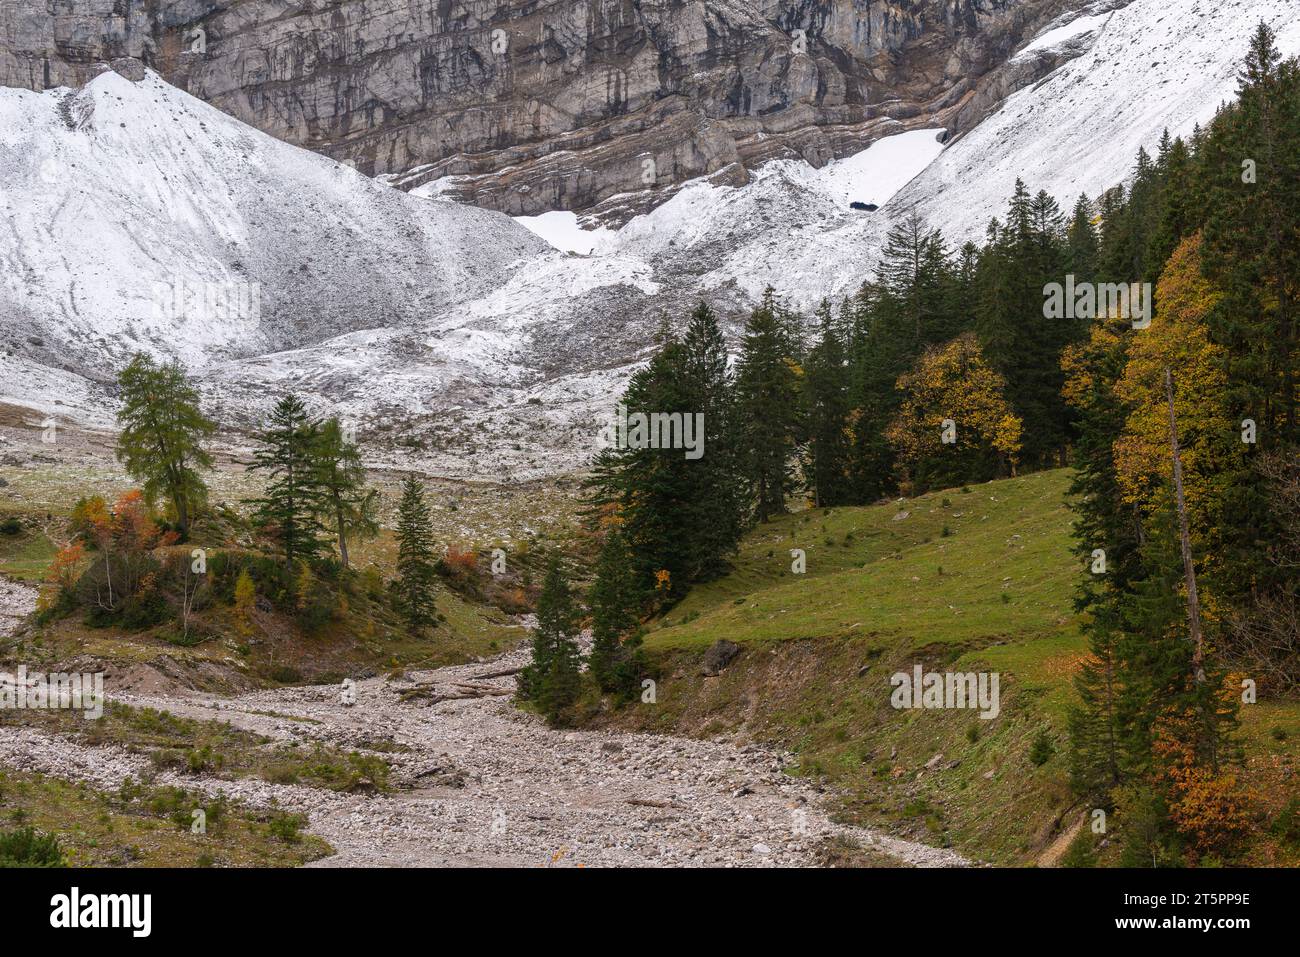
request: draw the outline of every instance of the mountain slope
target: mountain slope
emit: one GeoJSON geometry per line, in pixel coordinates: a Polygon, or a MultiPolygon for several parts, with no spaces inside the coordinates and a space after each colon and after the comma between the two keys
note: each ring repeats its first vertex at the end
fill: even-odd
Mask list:
{"type": "Polygon", "coordinates": [[[547,250],[532,234],[504,217],[467,207],[419,202],[338,164],[260,133],[147,74],[137,82],[107,71],[78,91],[58,90],[40,94],[0,88],[0,261],[5,279],[0,289],[0,321],[31,358],[96,376],[138,347],[180,357],[193,366],[221,355],[251,355],[312,342],[349,329],[406,323],[501,284],[515,261],[547,250]]]}
{"type": "MultiPolygon", "coordinates": [[[[722,170],[733,185],[767,159],[801,157],[817,164],[859,150],[878,136],[882,121],[966,128],[997,100],[1001,89],[1051,65],[1040,61],[1003,68],[1016,44],[1079,0],[766,0],[758,4],[722,0],[446,0],[430,5],[391,0],[236,0],[124,4],[92,0],[0,5],[0,83],[33,89],[84,84],[101,60],[136,58],[178,87],[278,138],[351,163],[367,174],[396,174],[407,188],[445,175],[458,175],[457,195],[482,206],[517,214],[586,209],[613,194],[642,188],[645,158],[653,159],[658,188],[722,170]]],[[[659,188],[641,195],[647,209],[663,197],[659,188]]]]}
{"type": "MultiPolygon", "coordinates": [[[[211,383],[205,399],[228,422],[251,427],[277,395],[293,387],[318,409],[351,419],[371,459],[494,481],[556,474],[586,463],[602,420],[634,364],[648,354],[661,311],[680,322],[700,297],[710,301],[733,331],[768,284],[804,311],[853,291],[872,274],[889,225],[915,207],[952,242],[979,238],[988,219],[1001,214],[1017,175],[1068,205],[1080,189],[1094,194],[1126,177],[1138,144],[1154,149],[1163,129],[1186,135],[1235,92],[1235,72],[1255,22],[1269,20],[1285,53],[1300,52],[1300,10],[1289,0],[1135,0],[1119,5],[1106,0],[1030,39],[1013,59],[1064,63],[962,136],[890,123],[870,150],[817,169],[797,158],[760,166],[743,187],[701,178],[622,226],[575,238],[576,217],[560,213],[566,248],[591,248],[585,256],[558,249],[508,217],[449,203],[435,181],[408,196],[256,132],[150,77],[135,85],[110,73],[80,93],[0,91],[0,202],[8,215],[0,241],[7,283],[0,295],[13,355],[0,368],[0,399],[39,406],[32,362],[102,378],[136,346],[179,352],[211,383]],[[261,280],[263,321],[172,323],[148,312],[154,284],[175,274],[219,282],[261,280]],[[875,213],[848,209],[853,199],[877,203],[875,213]],[[38,179],[45,162],[54,162],[49,183],[38,179]]],[[[98,417],[112,404],[90,387],[70,390],[65,415],[98,417]]],[[[610,200],[638,209],[637,193],[610,200]]]]}

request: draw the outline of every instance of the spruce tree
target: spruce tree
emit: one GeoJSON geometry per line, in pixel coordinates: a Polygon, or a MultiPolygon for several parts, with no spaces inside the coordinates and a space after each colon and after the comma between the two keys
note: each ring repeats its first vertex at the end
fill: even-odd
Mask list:
{"type": "Polygon", "coordinates": [[[1063,218],[1054,201],[1044,191],[1032,196],[1024,182],[1017,180],[1005,223],[992,225],[989,245],[982,255],[976,281],[976,327],[986,358],[1007,381],[1010,402],[1025,424],[1024,464],[1031,469],[1062,464],[1069,433],[1068,414],[1061,396],[1060,352],[1078,331],[1065,319],[1044,316],[1044,287],[1049,283],[1064,283],[1067,265],[1063,218]]]}
{"type": "Polygon", "coordinates": [[[315,453],[322,493],[323,518],[334,535],[343,569],[349,567],[348,540],[356,538],[369,538],[377,534],[379,526],[376,518],[378,492],[366,487],[366,473],[356,444],[347,440],[337,417],[328,420],[320,427],[315,453]]]}
{"type": "Polygon", "coordinates": [[[790,322],[770,287],[747,321],[737,373],[738,410],[747,483],[750,489],[755,519],[762,522],[787,510],[786,499],[794,487],[792,463],[795,447],[800,376],[792,355],[794,347],[789,334],[790,322]]]}
{"type": "Polygon", "coordinates": [[[741,487],[742,478],[738,447],[734,381],[729,368],[726,342],[713,310],[702,301],[692,313],[681,345],[682,377],[688,413],[697,412],[703,415],[704,433],[703,456],[686,464],[683,477],[689,482],[681,504],[695,532],[678,544],[687,551],[685,573],[691,582],[714,578],[726,571],[729,556],[734,552],[744,527],[744,505],[741,487]]]}
{"type": "Polygon", "coordinates": [[[325,504],[316,457],[319,429],[308,419],[305,408],[298,398],[288,394],[275,405],[267,428],[259,437],[263,446],[255,451],[251,470],[267,472],[268,483],[262,497],[252,500],[254,508],[253,522],[278,543],[285,562],[292,569],[300,562],[314,560],[327,547],[321,536],[324,531],[318,517],[324,510],[325,504]]]}
{"type": "MultiPolygon", "coordinates": [[[[1257,426],[1256,457],[1295,454],[1300,445],[1300,221],[1300,61],[1281,59],[1272,31],[1260,23],[1240,74],[1239,101],[1220,112],[1205,137],[1204,154],[1199,160],[1205,196],[1205,272],[1224,296],[1209,318],[1209,333],[1224,350],[1228,408],[1234,421],[1252,420],[1257,426]]],[[[1225,491],[1216,523],[1226,531],[1221,560],[1225,575],[1220,587],[1239,599],[1289,586],[1284,570],[1270,562],[1261,543],[1278,540],[1277,511],[1272,505],[1266,483],[1257,469],[1242,467],[1220,477],[1225,491]]]]}
{"type": "MultiPolygon", "coordinates": [[[[1092,205],[1085,193],[1078,197],[1071,215],[1067,232],[1068,272],[1074,275],[1076,284],[1096,282],[1099,268],[1100,246],[1096,227],[1093,221],[1095,216],[1092,205]]],[[[1086,326],[1079,331],[1086,333],[1086,326]]]]}
{"type": "Polygon", "coordinates": [[[578,632],[578,613],[568,581],[557,559],[551,559],[537,606],[537,625],[533,634],[533,661],[519,674],[518,687],[521,696],[533,702],[552,725],[560,723],[564,712],[577,698],[581,690],[579,652],[576,640],[578,632]]]}
{"type": "Polygon", "coordinates": [[[589,602],[592,624],[592,647],[588,660],[589,670],[603,691],[617,693],[626,698],[634,689],[639,673],[638,637],[633,635],[637,625],[637,599],[630,558],[621,533],[616,528],[607,534],[596,563],[596,576],[589,593],[589,602]]]}
{"type": "Polygon", "coordinates": [[[643,368],[632,375],[621,402],[631,422],[638,415],[673,414],[693,423],[703,415],[702,454],[690,459],[683,448],[652,448],[628,435],[624,445],[600,450],[585,485],[588,490],[586,517],[594,525],[613,519],[618,522],[629,553],[639,600],[653,596],[665,604],[677,600],[691,583],[712,578],[724,571],[743,528],[743,496],[733,384],[728,370],[725,343],[713,312],[703,303],[693,312],[683,341],[676,341],[666,325],[657,339],[660,349],[643,368]]]}
{"type": "Polygon", "coordinates": [[[397,607],[412,630],[420,631],[432,623],[436,615],[434,582],[435,578],[435,560],[430,512],[425,500],[423,484],[414,477],[404,479],[398,510],[397,538],[398,542],[397,577],[394,588],[397,607]]]}
{"type": "Polygon", "coordinates": [[[138,352],[116,378],[121,392],[121,405],[116,417],[120,427],[116,455],[132,478],[143,483],[143,492],[151,503],[160,495],[170,501],[181,538],[187,537],[194,512],[206,499],[207,487],[198,472],[212,467],[212,460],[204,445],[217,428],[200,410],[198,393],[177,361],[159,366],[149,355],[138,352]]]}
{"type": "Polygon", "coordinates": [[[848,503],[850,494],[849,385],[845,348],[833,324],[829,302],[823,301],[817,316],[821,333],[807,360],[805,374],[803,420],[806,432],[804,476],[816,507],[834,506],[848,503]]]}

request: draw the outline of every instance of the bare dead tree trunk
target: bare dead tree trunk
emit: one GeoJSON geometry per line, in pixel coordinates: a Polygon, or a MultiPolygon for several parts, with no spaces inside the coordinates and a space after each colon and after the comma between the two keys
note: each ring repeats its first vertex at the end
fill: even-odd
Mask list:
{"type": "Polygon", "coordinates": [[[1193,668],[1195,679],[1198,684],[1206,680],[1203,664],[1203,636],[1196,580],[1190,544],[1189,528],[1184,496],[1182,469],[1175,412],[1173,384],[1171,370],[1165,367],[1165,382],[1169,413],[1173,478],[1180,537],[1180,544],[1185,576],[1190,637],[1194,645],[1193,668]]]}

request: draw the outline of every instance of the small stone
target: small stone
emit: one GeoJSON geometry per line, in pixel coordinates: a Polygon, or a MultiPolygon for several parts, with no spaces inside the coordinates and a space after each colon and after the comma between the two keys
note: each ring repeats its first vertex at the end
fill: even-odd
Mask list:
{"type": "Polygon", "coordinates": [[[771,851],[770,847],[764,843],[756,843],[752,849],[754,853],[762,855],[769,855],[771,851]]]}

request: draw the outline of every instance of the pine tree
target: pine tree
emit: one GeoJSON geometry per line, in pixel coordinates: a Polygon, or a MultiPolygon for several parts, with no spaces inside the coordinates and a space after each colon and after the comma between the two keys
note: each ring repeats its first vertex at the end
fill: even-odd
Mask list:
{"type": "Polygon", "coordinates": [[[435,620],[436,612],[434,587],[435,571],[432,529],[429,510],[424,497],[424,485],[414,477],[408,477],[403,482],[401,499],[399,503],[397,535],[398,542],[397,577],[394,588],[397,607],[412,630],[419,632],[435,620]]]}
{"type": "Polygon", "coordinates": [[[265,471],[269,478],[263,497],[252,500],[255,509],[253,519],[257,526],[276,540],[287,565],[292,569],[298,562],[314,560],[327,547],[321,536],[324,531],[318,517],[324,510],[323,490],[315,457],[319,434],[317,427],[309,421],[303,404],[292,394],[280,400],[273,410],[268,428],[258,437],[264,446],[256,451],[251,469],[265,471]]]}
{"type": "Polygon", "coordinates": [[[568,581],[557,559],[552,559],[548,567],[537,609],[538,622],[533,635],[533,656],[531,664],[519,674],[518,685],[520,696],[533,702],[552,724],[560,723],[564,712],[577,698],[580,692],[579,652],[576,640],[578,630],[578,614],[568,581]]]}
{"type": "Polygon", "coordinates": [[[207,489],[198,471],[212,468],[212,458],[203,445],[216,430],[215,423],[202,414],[197,391],[177,361],[159,366],[148,354],[137,353],[118,376],[117,381],[121,391],[121,406],[116,416],[120,429],[116,454],[132,478],[142,482],[145,496],[151,502],[161,494],[171,503],[180,535],[187,538],[194,511],[206,500],[207,489]]]}
{"type": "Polygon", "coordinates": [[[760,523],[786,511],[786,500],[794,487],[792,463],[795,449],[799,389],[801,373],[793,358],[794,346],[789,336],[790,320],[770,288],[747,322],[737,372],[738,413],[744,453],[745,474],[754,504],[754,515],[760,523]]]}
{"type": "Polygon", "coordinates": [[[629,696],[636,686],[641,664],[637,650],[639,636],[632,635],[638,625],[636,592],[629,554],[621,534],[616,528],[607,534],[596,563],[596,576],[589,593],[589,603],[592,621],[592,648],[588,659],[590,671],[603,691],[629,696]]]}
{"type": "Polygon", "coordinates": [[[334,536],[343,568],[349,568],[348,540],[355,538],[369,538],[377,534],[379,528],[376,516],[378,491],[366,487],[366,473],[356,444],[347,440],[337,417],[327,420],[320,428],[315,453],[325,511],[321,514],[334,536]]]}

